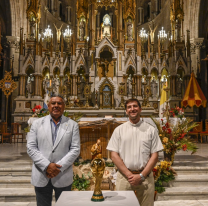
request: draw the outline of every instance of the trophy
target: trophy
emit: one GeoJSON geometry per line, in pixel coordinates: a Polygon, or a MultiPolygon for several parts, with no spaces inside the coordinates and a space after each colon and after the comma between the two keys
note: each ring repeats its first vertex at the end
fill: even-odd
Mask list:
{"type": "Polygon", "coordinates": [[[91,169],[92,173],[96,180],[95,181],[95,187],[93,195],[91,199],[91,201],[98,202],[104,201],[104,198],[101,189],[101,185],[104,172],[105,168],[105,162],[102,158],[101,152],[102,152],[101,146],[100,144],[101,142],[98,138],[96,145],[95,143],[91,149],[91,152],[93,160],[91,162],[91,169]]]}

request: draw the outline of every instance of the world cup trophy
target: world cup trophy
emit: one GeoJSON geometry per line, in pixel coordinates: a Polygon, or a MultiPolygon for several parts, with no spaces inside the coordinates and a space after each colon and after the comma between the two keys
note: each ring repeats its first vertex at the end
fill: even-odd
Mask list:
{"type": "Polygon", "coordinates": [[[91,169],[92,173],[96,180],[95,181],[95,187],[93,195],[91,199],[91,201],[98,202],[104,201],[104,198],[101,189],[101,185],[104,172],[105,168],[105,162],[102,158],[101,151],[100,140],[98,139],[96,144],[94,144],[91,150],[91,153],[93,157],[93,160],[91,162],[91,169]]]}

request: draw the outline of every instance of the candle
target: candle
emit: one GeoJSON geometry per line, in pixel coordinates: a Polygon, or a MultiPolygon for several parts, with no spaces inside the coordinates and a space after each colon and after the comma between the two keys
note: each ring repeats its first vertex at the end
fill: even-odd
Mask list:
{"type": "Polygon", "coordinates": [[[91,81],[91,75],[90,77],[90,83],[91,81]]]}
{"type": "Polygon", "coordinates": [[[51,79],[50,81],[50,87],[51,85],[51,79]]]}
{"type": "Polygon", "coordinates": [[[124,78],[122,76],[122,82],[124,82],[124,78]]]}
{"type": "Polygon", "coordinates": [[[166,87],[168,87],[168,84],[166,80],[166,87]]]}
{"type": "Polygon", "coordinates": [[[68,77],[68,83],[69,81],[69,75],[68,77]]]}

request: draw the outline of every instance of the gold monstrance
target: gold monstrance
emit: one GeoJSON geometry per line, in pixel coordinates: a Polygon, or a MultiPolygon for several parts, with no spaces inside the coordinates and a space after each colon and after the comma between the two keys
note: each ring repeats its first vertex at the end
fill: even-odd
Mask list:
{"type": "Polygon", "coordinates": [[[12,79],[12,75],[11,73],[13,72],[9,72],[5,71],[5,73],[4,80],[3,78],[0,82],[0,87],[4,93],[4,95],[5,95],[7,99],[6,108],[6,121],[7,123],[7,118],[8,102],[8,98],[11,94],[17,87],[17,85],[12,79]]]}

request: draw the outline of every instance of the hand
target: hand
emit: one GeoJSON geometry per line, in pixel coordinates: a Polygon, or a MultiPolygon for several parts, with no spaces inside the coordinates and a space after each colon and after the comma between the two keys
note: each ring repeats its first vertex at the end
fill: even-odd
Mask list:
{"type": "Polygon", "coordinates": [[[132,174],[132,175],[128,177],[128,181],[132,186],[136,186],[142,184],[141,176],[138,174],[132,174]]]}
{"type": "Polygon", "coordinates": [[[57,176],[60,172],[60,171],[59,167],[60,168],[63,166],[54,163],[50,163],[48,167],[47,166],[46,174],[48,178],[52,178],[57,176]]]}

